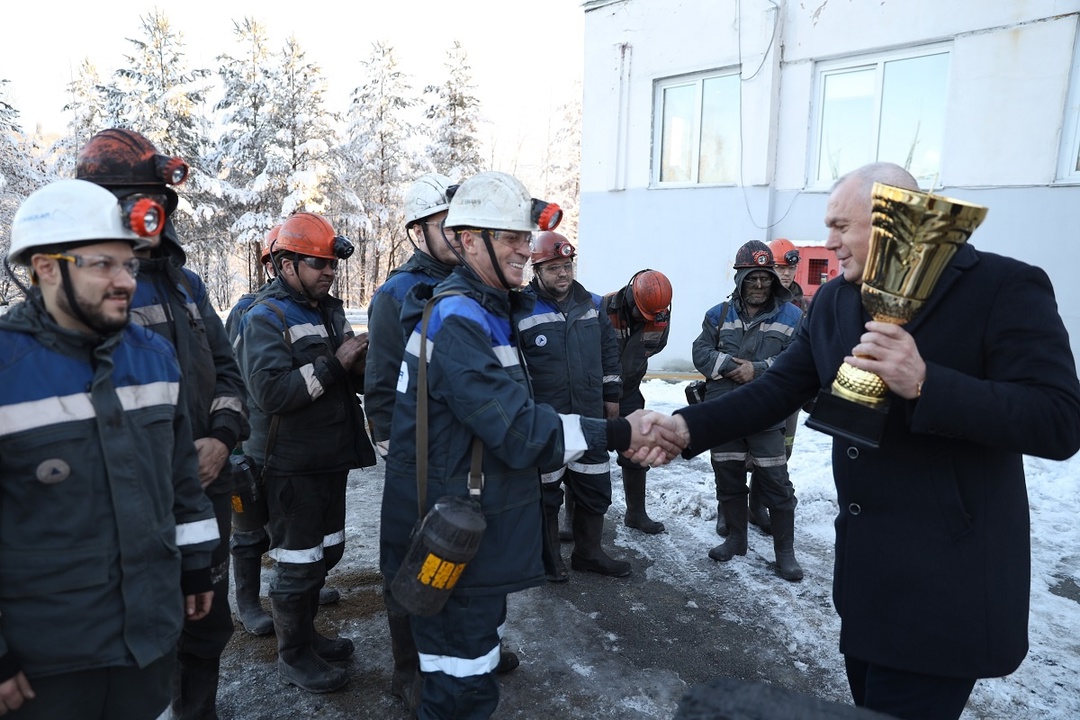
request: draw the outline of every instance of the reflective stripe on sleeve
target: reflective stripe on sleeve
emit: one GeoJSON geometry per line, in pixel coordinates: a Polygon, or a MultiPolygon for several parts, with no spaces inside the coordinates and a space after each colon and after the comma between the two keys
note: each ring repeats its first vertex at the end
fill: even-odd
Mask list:
{"type": "Polygon", "coordinates": [[[207,519],[185,523],[177,523],[176,528],[176,543],[178,547],[203,543],[219,539],[219,536],[216,519],[212,517],[207,519]]]}
{"type": "Polygon", "coordinates": [[[305,382],[306,388],[312,401],[324,395],[325,389],[315,374],[314,364],[309,363],[299,368],[299,371],[305,382]]]}
{"type": "Polygon", "coordinates": [[[555,471],[541,474],[541,479],[542,483],[554,483],[560,481],[563,477],[566,470],[566,466],[564,466],[555,471]]]}
{"type": "Polygon", "coordinates": [[[242,403],[239,397],[235,396],[222,396],[214,398],[210,407],[210,412],[213,413],[223,410],[232,411],[238,413],[242,413],[242,403]]]}
{"type": "Polygon", "coordinates": [[[559,414],[563,427],[564,455],[563,461],[565,465],[582,456],[588,449],[584,434],[581,428],[581,419],[579,415],[565,415],[559,414]]]}

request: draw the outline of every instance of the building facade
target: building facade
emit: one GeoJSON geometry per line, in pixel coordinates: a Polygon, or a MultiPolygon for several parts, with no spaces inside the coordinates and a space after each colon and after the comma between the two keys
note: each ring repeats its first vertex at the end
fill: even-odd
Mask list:
{"type": "Polygon", "coordinates": [[[1010,255],[1044,268],[1052,278],[1075,351],[1080,350],[1080,289],[1071,272],[1080,265],[1080,243],[1073,241],[1080,218],[1080,0],[591,0],[584,3],[585,25],[580,229],[582,282],[600,292],[620,287],[637,270],[647,266],[666,273],[674,285],[671,340],[653,369],[690,370],[691,345],[705,311],[732,291],[734,251],[746,240],[785,237],[800,245],[825,242],[824,206],[834,178],[868,161],[891,161],[906,167],[933,192],[990,207],[989,216],[970,240],[982,250],[1010,255]]]}

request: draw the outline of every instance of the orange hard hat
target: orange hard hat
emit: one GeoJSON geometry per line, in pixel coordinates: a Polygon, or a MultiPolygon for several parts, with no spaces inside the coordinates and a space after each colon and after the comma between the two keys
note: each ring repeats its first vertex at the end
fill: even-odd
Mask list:
{"type": "Polygon", "coordinates": [[[769,243],[769,247],[771,251],[776,265],[779,266],[790,266],[797,265],[800,259],[800,255],[798,250],[791,241],[785,238],[778,238],[769,243]]]}
{"type": "Polygon", "coordinates": [[[647,269],[634,275],[631,281],[630,286],[634,301],[638,309],[646,319],[653,320],[657,313],[665,310],[670,306],[672,298],[672,287],[670,282],[664,274],[658,271],[647,269]]]}
{"type": "Polygon", "coordinates": [[[563,235],[552,231],[546,231],[538,234],[532,244],[532,264],[536,266],[552,260],[561,259],[570,259],[576,256],[575,246],[563,235]]]}
{"type": "Polygon", "coordinates": [[[350,242],[348,254],[343,255],[336,249],[339,241],[349,242],[343,238],[339,238],[330,223],[323,217],[317,214],[308,212],[300,212],[292,215],[281,225],[276,240],[272,241],[271,252],[287,251],[307,256],[331,259],[348,257],[352,249],[350,242]]]}
{"type": "Polygon", "coordinates": [[[272,251],[272,247],[283,225],[279,223],[270,229],[262,241],[260,248],[260,262],[263,263],[269,262],[272,251]]]}

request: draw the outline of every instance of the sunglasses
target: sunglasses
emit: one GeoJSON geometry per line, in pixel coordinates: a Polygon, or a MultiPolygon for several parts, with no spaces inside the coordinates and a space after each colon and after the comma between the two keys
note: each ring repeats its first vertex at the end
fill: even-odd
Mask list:
{"type": "Polygon", "coordinates": [[[329,265],[331,269],[336,271],[338,267],[339,261],[337,258],[331,259],[308,256],[300,256],[299,259],[310,268],[317,271],[321,271],[329,265]]]}

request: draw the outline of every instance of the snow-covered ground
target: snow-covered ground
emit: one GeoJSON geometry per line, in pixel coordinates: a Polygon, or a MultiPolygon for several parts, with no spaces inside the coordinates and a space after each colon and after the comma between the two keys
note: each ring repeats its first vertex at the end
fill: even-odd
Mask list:
{"type": "MultiPolygon", "coordinates": [[[[789,468],[800,501],[796,515],[796,551],[807,577],[800,583],[786,583],[774,573],[772,540],[755,530],[750,533],[748,555],[722,564],[707,559],[707,550],[716,544],[714,483],[707,456],[677,461],[648,473],[648,510],[668,527],[665,535],[647,536],[622,526],[624,504],[617,467],[613,471],[613,503],[608,513],[605,547],[633,564],[634,576],[618,580],[572,571],[569,583],[538,587],[510,596],[506,641],[522,658],[522,668],[502,679],[502,697],[496,719],[519,720],[553,717],[626,720],[670,720],[689,686],[719,677],[766,682],[834,702],[851,703],[838,649],[839,622],[831,603],[833,521],[836,511],[830,463],[830,437],[800,426],[789,468]]],[[[320,624],[357,642],[358,652],[347,664],[353,682],[342,692],[319,697],[281,686],[276,677],[274,641],[237,632],[224,657],[219,707],[223,720],[278,720],[308,717],[324,720],[391,719],[405,716],[388,692],[390,659],[377,565],[382,464],[349,475],[346,555],[328,580],[343,591],[343,601],[320,612],[320,624]]],[[[1006,678],[978,681],[962,720],[1073,720],[1080,715],[1080,457],[1064,462],[1027,459],[1032,525],[1033,563],[1029,654],[1018,671],[1006,678]]],[[[642,388],[650,408],[668,412],[684,405],[684,383],[650,379],[642,388]]]]}
{"type": "MultiPolygon", "coordinates": [[[[1019,669],[1007,678],[978,681],[963,718],[1080,718],[1080,455],[1063,462],[1026,457],[1032,532],[1032,568],[1029,654],[1019,669]]],[[[744,576],[748,592],[775,595],[773,621],[787,633],[790,646],[807,666],[836,667],[836,683],[846,691],[846,681],[839,675],[838,654],[839,620],[831,607],[818,602],[791,602],[794,587],[801,596],[829,597],[832,571],[833,520],[837,509],[831,473],[831,438],[800,425],[789,468],[799,501],[796,517],[796,551],[808,577],[796,587],[754,572],[751,563],[734,560],[732,570],[744,576]]],[[[714,489],[707,454],[687,462],[678,460],[649,474],[649,512],[672,526],[670,517],[716,518],[714,489]]],[[[666,413],[685,405],[684,384],[652,379],[642,386],[649,407],[666,413]]],[[[698,553],[716,543],[711,521],[690,524],[691,536],[682,536],[687,544],[696,543],[698,553]]],[[[619,532],[619,542],[647,554],[648,543],[639,534],[619,532]]],[[[771,542],[759,533],[751,533],[751,546],[766,559],[772,560],[771,542]]]]}

